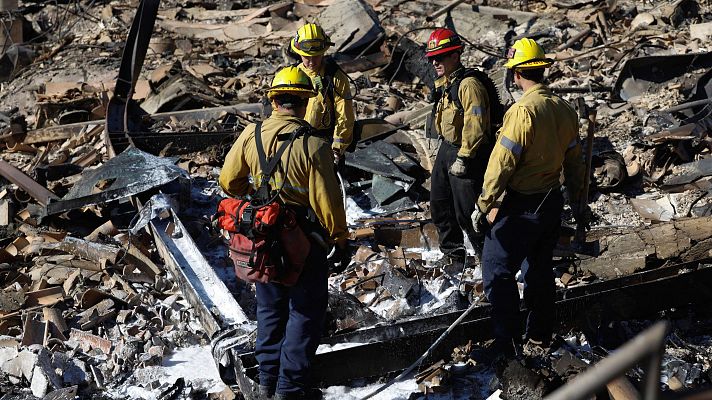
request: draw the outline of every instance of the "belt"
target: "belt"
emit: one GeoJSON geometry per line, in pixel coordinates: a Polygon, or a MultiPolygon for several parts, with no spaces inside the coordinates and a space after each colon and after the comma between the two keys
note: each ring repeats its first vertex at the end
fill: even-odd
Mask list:
{"type": "Polygon", "coordinates": [[[540,199],[546,197],[550,190],[551,193],[558,192],[561,186],[555,186],[550,189],[546,189],[545,191],[536,193],[526,194],[515,190],[510,187],[507,188],[506,192],[507,194],[516,198],[528,198],[535,199],[539,198],[540,199]]]}
{"type": "Polygon", "coordinates": [[[543,204],[548,200],[562,196],[559,185],[558,187],[553,187],[545,192],[529,194],[525,194],[512,189],[508,187],[505,199],[509,198],[510,201],[520,202],[534,206],[536,206],[535,212],[538,212],[543,204]]]}
{"type": "Polygon", "coordinates": [[[320,137],[327,139],[330,143],[333,142],[334,138],[333,139],[335,127],[330,128],[315,129],[314,131],[314,135],[320,137]]]}

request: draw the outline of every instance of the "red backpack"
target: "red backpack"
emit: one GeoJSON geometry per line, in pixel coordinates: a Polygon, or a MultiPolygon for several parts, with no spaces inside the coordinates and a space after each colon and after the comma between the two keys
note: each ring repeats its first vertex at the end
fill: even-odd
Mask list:
{"type": "MultiPolygon", "coordinates": [[[[230,256],[233,261],[237,278],[252,283],[263,283],[274,282],[289,286],[296,283],[304,267],[311,247],[311,243],[299,225],[294,210],[279,203],[278,197],[284,186],[284,182],[276,192],[272,192],[269,181],[284,153],[299,135],[304,134],[304,127],[289,133],[274,155],[268,160],[262,144],[261,131],[261,123],[257,123],[255,131],[256,148],[262,172],[259,188],[251,198],[226,198],[220,201],[216,217],[218,227],[230,232],[230,256]]],[[[285,170],[285,178],[289,165],[288,163],[285,170]]]]}

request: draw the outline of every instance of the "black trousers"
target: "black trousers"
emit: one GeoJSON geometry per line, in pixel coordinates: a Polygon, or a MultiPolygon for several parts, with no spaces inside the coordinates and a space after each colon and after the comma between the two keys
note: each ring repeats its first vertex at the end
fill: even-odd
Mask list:
{"type": "Polygon", "coordinates": [[[486,234],[483,253],[483,271],[484,289],[488,299],[492,306],[492,317],[495,338],[503,343],[520,342],[522,335],[521,320],[519,316],[520,304],[519,292],[515,276],[521,267],[524,278],[524,300],[529,311],[527,318],[526,333],[527,338],[548,342],[552,334],[555,317],[554,311],[555,285],[552,267],[552,258],[553,250],[558,240],[563,199],[559,189],[555,188],[548,194],[523,195],[511,191],[507,192],[491,228],[486,234]]]}
{"type": "Polygon", "coordinates": [[[440,246],[440,250],[446,255],[456,257],[465,257],[466,253],[463,232],[466,232],[471,243],[478,250],[482,245],[482,237],[474,232],[471,220],[471,215],[475,208],[476,202],[482,190],[483,179],[490,152],[487,148],[481,146],[476,156],[467,160],[468,177],[457,177],[450,174],[448,170],[456,159],[459,147],[442,140],[439,148],[431,175],[430,205],[432,219],[438,230],[440,246]]]}
{"type": "Polygon", "coordinates": [[[304,271],[294,286],[289,287],[276,283],[256,283],[257,317],[257,337],[255,349],[255,355],[259,365],[259,383],[264,386],[275,388],[277,393],[304,392],[311,387],[310,372],[311,364],[322,334],[328,299],[328,268],[325,251],[317,245],[313,244],[304,271]]]}

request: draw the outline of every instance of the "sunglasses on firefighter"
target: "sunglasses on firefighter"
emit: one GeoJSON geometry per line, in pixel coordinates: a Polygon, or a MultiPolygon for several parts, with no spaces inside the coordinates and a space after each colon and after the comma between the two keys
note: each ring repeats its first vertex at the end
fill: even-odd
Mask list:
{"type": "Polygon", "coordinates": [[[428,57],[429,61],[432,62],[433,60],[438,62],[440,63],[441,62],[452,54],[453,53],[442,53],[444,54],[440,54],[433,56],[428,57]]]}

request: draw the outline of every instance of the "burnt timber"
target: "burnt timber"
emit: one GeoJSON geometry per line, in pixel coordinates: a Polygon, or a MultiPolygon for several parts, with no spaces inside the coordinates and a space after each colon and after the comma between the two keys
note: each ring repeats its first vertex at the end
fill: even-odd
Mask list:
{"type": "MultiPolygon", "coordinates": [[[[559,291],[556,311],[558,321],[564,321],[564,327],[574,326],[595,328],[597,321],[604,320],[613,321],[648,316],[672,307],[677,307],[691,303],[703,304],[712,300],[712,265],[683,264],[676,266],[657,269],[607,281],[559,291]],[[642,298],[651,300],[643,302],[637,300],[642,298]]],[[[323,339],[323,343],[367,343],[317,355],[314,362],[314,375],[321,385],[342,384],[352,379],[379,376],[404,369],[430,346],[462,312],[454,312],[446,314],[406,321],[387,326],[369,328],[355,332],[323,339]]],[[[470,340],[479,341],[491,338],[490,307],[486,305],[475,309],[465,321],[458,326],[432,354],[430,361],[448,356],[454,347],[470,340]]],[[[240,355],[243,365],[256,365],[252,352],[240,355]]]]}
{"type": "MultiPolygon", "coordinates": [[[[567,326],[588,327],[594,329],[599,321],[648,316],[662,310],[691,303],[705,304],[712,300],[712,266],[694,263],[665,267],[583,286],[559,291],[557,305],[557,318],[567,326]],[[641,298],[652,299],[644,302],[636,301],[641,298]]],[[[352,347],[316,354],[313,373],[320,385],[334,385],[357,379],[380,376],[404,369],[430,346],[461,313],[454,312],[368,328],[354,332],[322,339],[324,344],[355,343],[352,347]]],[[[129,146],[143,147],[140,137],[145,136],[144,144],[158,140],[160,135],[148,132],[141,122],[148,115],[131,99],[137,76],[141,69],[156,18],[158,0],[144,0],[140,4],[126,44],[114,97],[109,103],[105,128],[110,155],[116,155],[129,146]]],[[[203,260],[191,239],[181,240],[165,233],[169,221],[153,220],[151,228],[162,257],[179,283],[186,298],[199,312],[201,325],[213,339],[241,324],[245,335],[253,326],[243,319],[244,314],[236,303],[230,305],[232,318],[226,318],[225,309],[219,309],[213,300],[217,296],[231,295],[220,281],[205,291],[208,282],[192,269],[195,258],[203,260]]],[[[475,309],[463,323],[457,326],[426,362],[448,355],[453,347],[469,340],[483,340],[491,337],[490,307],[485,305],[475,309]]],[[[237,381],[243,394],[248,398],[255,398],[256,383],[251,379],[254,375],[256,363],[250,348],[235,347],[230,350],[237,381]]],[[[186,234],[175,212],[171,212],[174,224],[186,234]]],[[[219,137],[205,137],[213,141],[219,137]]],[[[160,146],[148,150],[155,152],[160,146]]]]}

